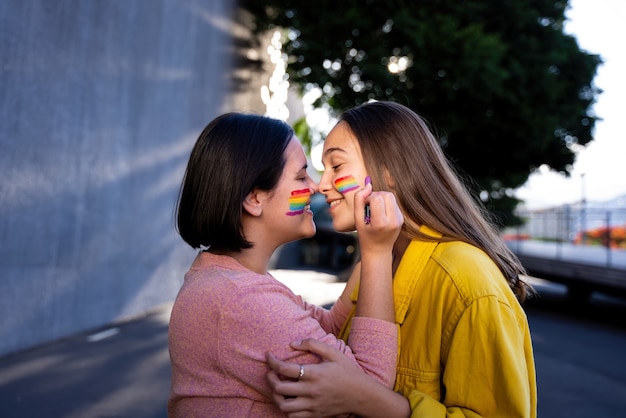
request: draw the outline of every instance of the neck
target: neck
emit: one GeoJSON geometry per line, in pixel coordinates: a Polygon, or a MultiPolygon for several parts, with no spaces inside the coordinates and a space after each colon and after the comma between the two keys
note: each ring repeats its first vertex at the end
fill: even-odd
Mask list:
{"type": "Polygon", "coordinates": [[[407,235],[405,233],[401,232],[393,246],[393,253],[395,258],[402,257],[402,256],[406,250],[411,241],[411,238],[407,235]]]}
{"type": "Polygon", "coordinates": [[[239,262],[244,267],[254,272],[262,275],[266,275],[268,270],[269,262],[272,253],[267,254],[260,249],[254,247],[249,249],[244,249],[238,252],[232,252],[232,251],[221,253],[224,255],[230,256],[239,262]]]}

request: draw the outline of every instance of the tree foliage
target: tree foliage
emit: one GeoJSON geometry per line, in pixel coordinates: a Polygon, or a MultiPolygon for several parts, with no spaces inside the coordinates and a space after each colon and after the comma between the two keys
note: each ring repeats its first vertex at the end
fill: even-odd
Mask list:
{"type": "Polygon", "coordinates": [[[285,31],[284,52],[289,55],[288,72],[291,83],[303,91],[313,86],[322,88],[323,94],[319,101],[329,104],[337,113],[371,99],[395,101],[407,105],[424,117],[432,126],[445,152],[472,181],[475,194],[506,223],[516,223],[512,213],[518,202],[512,195],[513,190],[524,184],[530,174],[544,164],[568,176],[575,158],[574,149],[591,141],[596,119],[590,109],[600,92],[592,82],[602,58],[580,49],[575,38],[563,32],[567,0],[393,0],[387,1],[367,0],[319,1],[271,0],[263,2],[244,0],[241,5],[253,14],[257,33],[280,27],[285,31]]]}

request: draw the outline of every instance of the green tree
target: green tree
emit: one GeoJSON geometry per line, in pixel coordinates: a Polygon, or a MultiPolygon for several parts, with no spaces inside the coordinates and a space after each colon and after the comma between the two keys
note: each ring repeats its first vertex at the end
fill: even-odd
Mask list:
{"type": "Polygon", "coordinates": [[[568,176],[575,158],[574,149],[591,141],[596,119],[590,109],[600,92],[592,82],[602,58],[580,49],[575,38],[562,32],[568,0],[395,0],[385,1],[367,0],[319,1],[271,0],[262,2],[243,0],[241,5],[252,13],[257,33],[281,27],[286,35],[283,49],[289,55],[288,70],[290,82],[304,91],[312,86],[323,88],[323,94],[319,101],[327,103],[336,113],[371,99],[396,101],[411,107],[429,121],[448,156],[470,180],[476,196],[508,226],[520,221],[512,215],[519,201],[512,196],[513,190],[524,184],[530,174],[544,164],[568,176]]]}

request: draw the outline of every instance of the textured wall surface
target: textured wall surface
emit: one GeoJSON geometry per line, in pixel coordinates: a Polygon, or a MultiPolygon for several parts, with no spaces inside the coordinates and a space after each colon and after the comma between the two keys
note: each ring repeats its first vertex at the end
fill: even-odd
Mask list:
{"type": "Polygon", "coordinates": [[[3,0],[0,9],[0,356],[142,313],[158,305],[173,300],[194,253],[174,231],[173,213],[178,190],[191,147],[202,128],[217,114],[236,107],[234,90],[247,90],[241,80],[233,82],[234,72],[237,24],[232,19],[235,0],[28,0],[3,0]]]}

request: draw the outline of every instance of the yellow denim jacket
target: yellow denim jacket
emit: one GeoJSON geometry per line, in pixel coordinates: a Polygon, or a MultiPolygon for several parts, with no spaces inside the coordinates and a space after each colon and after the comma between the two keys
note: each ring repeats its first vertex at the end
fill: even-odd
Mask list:
{"type": "MultiPolygon", "coordinates": [[[[413,240],[408,247],[394,276],[394,297],[396,321],[400,328],[397,377],[394,389],[409,399],[413,418],[420,417],[536,417],[537,403],[535,370],[531,337],[526,315],[497,266],[482,250],[462,242],[428,242],[413,240]]],[[[340,334],[346,341],[355,311],[354,307],[340,334]]],[[[358,294],[358,287],[351,296],[355,302],[358,294]]],[[[438,235],[433,231],[423,228],[430,235],[438,235]]]]}

